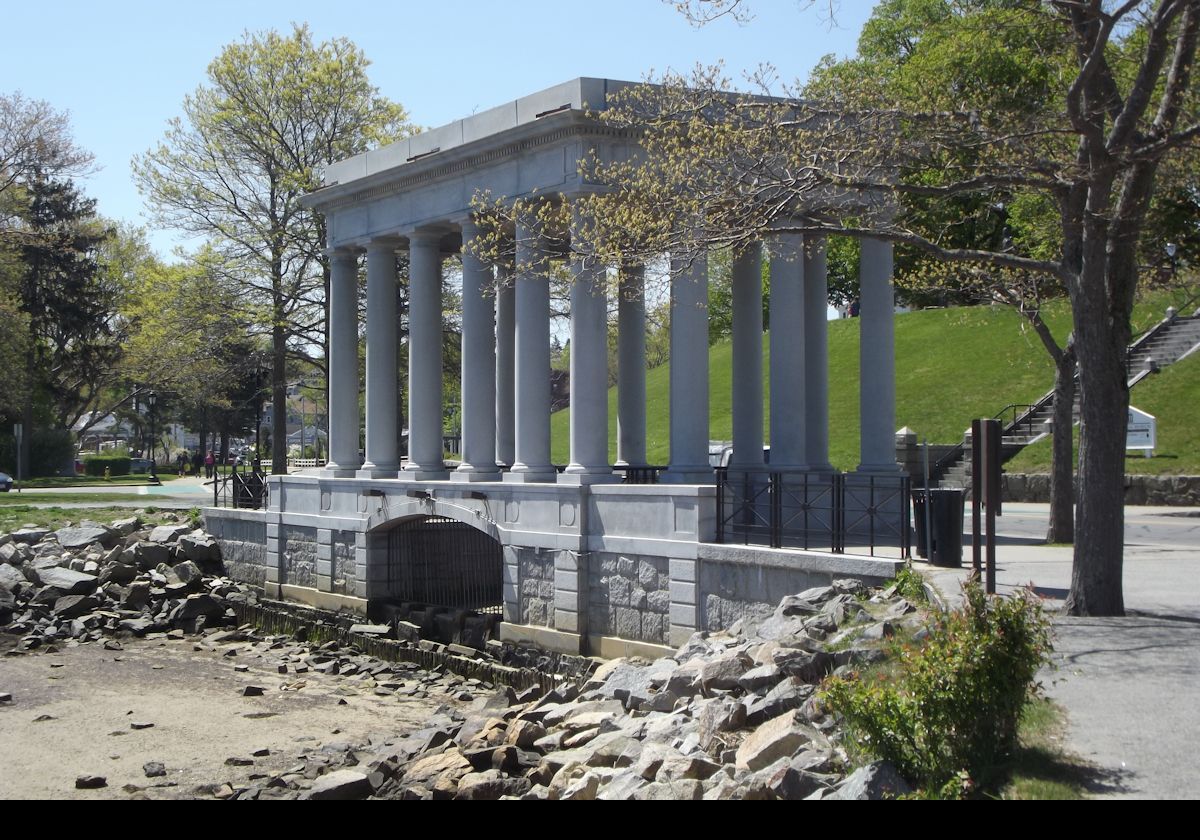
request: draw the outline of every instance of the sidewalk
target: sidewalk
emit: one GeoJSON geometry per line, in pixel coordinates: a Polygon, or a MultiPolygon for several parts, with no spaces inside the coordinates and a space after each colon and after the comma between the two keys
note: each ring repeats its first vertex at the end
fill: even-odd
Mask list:
{"type": "MultiPolygon", "coordinates": [[[[1094,794],[1101,797],[1164,799],[1200,797],[1200,644],[1200,509],[1127,507],[1123,590],[1127,614],[1124,618],[1074,618],[1059,614],[1055,619],[1055,668],[1041,673],[1047,695],[1069,710],[1068,748],[1101,768],[1094,794]]],[[[997,588],[1002,594],[1031,583],[1052,610],[1059,610],[1070,586],[1073,548],[1035,544],[1046,529],[1048,505],[1007,505],[997,523],[997,588]]],[[[964,569],[941,569],[919,561],[913,565],[949,600],[955,600],[960,582],[970,569],[969,515],[964,526],[964,569]]]]}

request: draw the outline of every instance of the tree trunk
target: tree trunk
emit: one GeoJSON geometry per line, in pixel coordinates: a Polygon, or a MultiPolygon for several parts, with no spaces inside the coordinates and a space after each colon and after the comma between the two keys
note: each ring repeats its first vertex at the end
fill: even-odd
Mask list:
{"type": "Polygon", "coordinates": [[[287,425],[286,362],[286,344],[284,330],[281,322],[277,317],[272,332],[272,399],[274,406],[272,421],[272,475],[287,475],[287,425]]]}
{"type": "Polygon", "coordinates": [[[1050,481],[1050,508],[1047,541],[1051,543],[1069,544],[1074,542],[1073,433],[1073,416],[1075,392],[1075,368],[1076,364],[1073,341],[1068,340],[1066,348],[1056,359],[1053,406],[1052,441],[1053,448],[1050,481]]]}
{"type": "Polygon", "coordinates": [[[1108,311],[1103,293],[1074,305],[1076,333],[1075,351],[1078,356],[1081,417],[1079,465],[1079,490],[1071,589],[1065,607],[1070,615],[1123,616],[1124,463],[1128,400],[1126,369],[1128,320],[1123,325],[1108,311]]]}

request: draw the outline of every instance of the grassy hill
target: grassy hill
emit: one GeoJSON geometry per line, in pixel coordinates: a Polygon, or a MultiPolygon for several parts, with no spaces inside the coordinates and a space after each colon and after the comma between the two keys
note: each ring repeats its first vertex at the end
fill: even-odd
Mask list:
{"type": "MultiPolygon", "coordinates": [[[[1011,403],[1031,403],[1052,387],[1053,368],[1041,343],[1016,312],[1007,307],[972,307],[907,313],[896,317],[897,427],[908,426],[932,442],[958,441],[973,417],[992,416],[1011,403]]],[[[1200,472],[1200,439],[1186,431],[1190,423],[1181,416],[1200,403],[1200,359],[1195,359],[1138,386],[1133,395],[1134,404],[1158,417],[1162,459],[1130,458],[1130,472],[1200,472]]],[[[858,463],[858,318],[829,323],[830,407],[830,455],[834,465],[848,470],[858,463]]],[[[650,463],[665,464],[669,457],[669,364],[647,372],[647,446],[650,463]]],[[[726,440],[731,438],[731,345],[725,341],[710,348],[710,438],[726,440]]],[[[569,408],[552,416],[552,455],[557,464],[569,461],[569,408]]],[[[1158,294],[1136,307],[1134,329],[1143,329],[1160,319],[1170,299],[1158,294]]],[[[1051,308],[1046,318],[1058,336],[1065,333],[1071,320],[1065,302],[1051,308]]],[[[610,458],[615,459],[616,425],[616,391],[609,389],[610,458]]],[[[1036,452],[1021,455],[1032,459],[1027,467],[1037,469],[1036,452]]],[[[764,336],[764,355],[769,365],[769,343],[764,336]]],[[[764,417],[769,425],[769,411],[764,408],[764,417]]],[[[769,427],[763,433],[769,442],[769,427]]]]}

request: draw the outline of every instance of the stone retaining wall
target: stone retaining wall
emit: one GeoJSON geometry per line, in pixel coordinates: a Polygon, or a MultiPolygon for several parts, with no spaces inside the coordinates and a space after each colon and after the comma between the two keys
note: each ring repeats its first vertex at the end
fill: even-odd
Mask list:
{"type": "Polygon", "coordinates": [[[317,546],[316,529],[296,526],[284,526],[281,530],[282,583],[295,586],[317,588],[317,546]]]}
{"type": "Polygon", "coordinates": [[[596,552],[589,559],[588,588],[589,600],[588,629],[590,633],[637,640],[657,644],[668,644],[670,625],[669,562],[667,558],[637,555],[627,555],[596,552]]]}
{"type": "Polygon", "coordinates": [[[236,579],[262,587],[267,578],[266,521],[260,516],[245,519],[222,516],[206,518],[205,525],[206,531],[216,539],[220,546],[223,562],[227,573],[236,579]]]}
{"type": "MultiPolygon", "coordinates": [[[[1151,476],[1127,475],[1126,479],[1125,504],[1132,505],[1175,506],[1200,506],[1200,476],[1151,476]]],[[[1047,503],[1050,499],[1049,490],[1050,478],[1049,474],[1006,474],[1001,478],[1004,501],[1047,503]]]]}

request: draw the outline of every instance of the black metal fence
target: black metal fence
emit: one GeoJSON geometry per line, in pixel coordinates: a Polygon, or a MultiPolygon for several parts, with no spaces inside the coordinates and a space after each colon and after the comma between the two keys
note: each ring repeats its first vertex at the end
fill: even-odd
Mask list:
{"type": "Polygon", "coordinates": [[[617,465],[612,468],[623,475],[623,484],[658,484],[660,474],[666,470],[667,466],[655,465],[617,465]]]}
{"type": "Polygon", "coordinates": [[[258,461],[249,466],[235,465],[224,475],[218,473],[213,480],[213,506],[226,508],[261,509],[266,508],[269,502],[267,477],[258,461]]]}
{"type": "Polygon", "coordinates": [[[717,485],[716,542],[847,553],[879,554],[885,549],[895,549],[901,557],[910,557],[910,481],[906,475],[876,476],[861,474],[734,471],[719,467],[716,471],[717,485]]]}
{"type": "Polygon", "coordinates": [[[494,614],[503,613],[503,560],[501,544],[476,528],[453,519],[432,516],[401,523],[388,532],[387,586],[389,596],[396,599],[494,614]]]}

